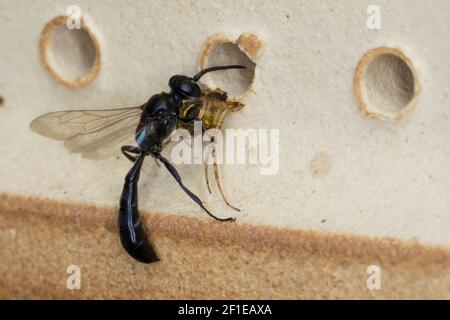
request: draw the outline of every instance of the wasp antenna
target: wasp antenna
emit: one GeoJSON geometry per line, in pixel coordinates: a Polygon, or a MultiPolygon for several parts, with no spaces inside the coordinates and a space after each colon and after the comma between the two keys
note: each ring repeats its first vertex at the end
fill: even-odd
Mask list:
{"type": "Polygon", "coordinates": [[[246,66],[242,65],[229,65],[227,66],[216,66],[205,69],[196,74],[192,79],[196,82],[205,74],[209,72],[221,70],[232,69],[246,69],[246,66]]]}

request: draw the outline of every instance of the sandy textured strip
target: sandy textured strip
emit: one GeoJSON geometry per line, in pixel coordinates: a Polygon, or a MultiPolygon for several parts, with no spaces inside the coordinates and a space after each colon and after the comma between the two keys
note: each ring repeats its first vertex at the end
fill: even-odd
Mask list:
{"type": "Polygon", "coordinates": [[[235,223],[219,223],[206,219],[196,219],[170,214],[144,213],[144,222],[163,262],[152,265],[138,264],[126,255],[121,247],[116,228],[116,208],[98,207],[91,205],[0,194],[0,298],[232,298],[438,298],[450,298],[450,249],[443,247],[421,245],[415,240],[376,239],[359,236],[246,225],[235,223]],[[81,268],[81,290],[66,289],[67,267],[74,264],[81,268]],[[368,265],[381,266],[381,290],[368,290],[366,284],[368,265]]]}

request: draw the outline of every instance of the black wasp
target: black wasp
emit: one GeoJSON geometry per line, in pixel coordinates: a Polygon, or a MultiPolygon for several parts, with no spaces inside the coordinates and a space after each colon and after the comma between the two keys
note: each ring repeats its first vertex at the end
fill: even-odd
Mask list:
{"type": "Polygon", "coordinates": [[[138,107],[104,110],[74,110],[48,113],[38,117],[31,122],[30,126],[33,131],[50,138],[64,141],[65,147],[72,152],[81,153],[84,158],[95,159],[100,159],[110,155],[115,148],[122,145],[121,150],[124,155],[134,163],[126,177],[120,200],[118,223],[122,245],[129,254],[137,260],[146,263],[160,261],[148,239],[138,211],[138,196],[137,185],[142,164],[145,157],[149,155],[162,163],[187,195],[195,202],[209,215],[218,221],[233,221],[233,218],[222,219],[215,216],[204,207],[201,200],[184,185],[176,169],[161,153],[162,145],[180,123],[188,125],[199,119],[194,118],[188,119],[180,117],[180,111],[185,102],[197,99],[203,94],[197,82],[203,75],[209,72],[228,69],[245,69],[243,65],[212,66],[191,77],[180,75],[172,76],[169,81],[170,93],[163,92],[152,96],[146,103],[138,107]],[[133,135],[137,146],[123,145],[133,135]]]}

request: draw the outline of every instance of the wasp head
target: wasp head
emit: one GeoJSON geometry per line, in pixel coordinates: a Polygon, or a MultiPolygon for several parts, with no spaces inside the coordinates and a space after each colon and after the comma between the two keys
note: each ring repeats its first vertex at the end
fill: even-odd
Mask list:
{"type": "Polygon", "coordinates": [[[229,65],[227,66],[217,66],[208,68],[201,71],[193,77],[190,77],[182,75],[176,75],[171,77],[169,81],[169,85],[172,91],[172,93],[180,97],[184,100],[191,100],[200,97],[202,93],[200,88],[196,82],[205,74],[209,72],[221,70],[232,69],[245,69],[246,67],[242,65],[229,65]]]}
{"type": "Polygon", "coordinates": [[[169,81],[169,85],[173,93],[179,96],[181,96],[183,100],[190,100],[201,96],[201,90],[198,84],[194,80],[193,78],[187,76],[181,75],[176,75],[171,77],[169,81]]]}

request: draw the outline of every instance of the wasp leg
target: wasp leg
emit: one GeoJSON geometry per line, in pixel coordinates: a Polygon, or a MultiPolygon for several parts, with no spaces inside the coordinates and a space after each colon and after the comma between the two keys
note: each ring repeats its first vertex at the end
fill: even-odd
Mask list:
{"type": "Polygon", "coordinates": [[[166,168],[175,179],[184,192],[196,203],[210,216],[215,219],[219,221],[235,221],[235,218],[219,218],[215,216],[205,208],[201,200],[185,186],[182,182],[181,178],[178,173],[175,167],[165,158],[159,153],[155,152],[151,152],[155,157],[156,158],[163,163],[166,168]]]}
{"type": "Polygon", "coordinates": [[[178,121],[180,122],[184,125],[186,126],[190,126],[194,124],[195,121],[202,121],[198,118],[188,118],[190,119],[184,118],[180,118],[179,116],[178,121]]]}
{"type": "Polygon", "coordinates": [[[211,154],[213,158],[214,174],[216,183],[220,194],[223,200],[227,205],[228,206],[233,209],[240,212],[241,210],[231,204],[230,203],[224,194],[224,193],[221,187],[220,178],[218,170],[218,166],[215,154],[215,148],[213,143],[212,145],[212,150],[211,154]]]}
{"type": "Polygon", "coordinates": [[[153,157],[154,160],[158,168],[159,166],[160,168],[160,165],[157,160],[157,159],[153,157]]]}
{"type": "MultiPolygon", "coordinates": [[[[141,151],[138,147],[132,146],[122,146],[121,150],[124,155],[131,161],[134,162],[137,160],[137,157],[131,155],[128,153],[140,154],[141,152],[141,151]]],[[[155,157],[153,157],[157,166],[160,167],[160,165],[157,161],[155,157]]]]}
{"type": "Polygon", "coordinates": [[[122,146],[121,148],[121,152],[123,153],[126,158],[133,162],[137,161],[137,157],[131,155],[128,153],[138,154],[142,153],[141,152],[140,148],[133,146],[122,146]]]}

